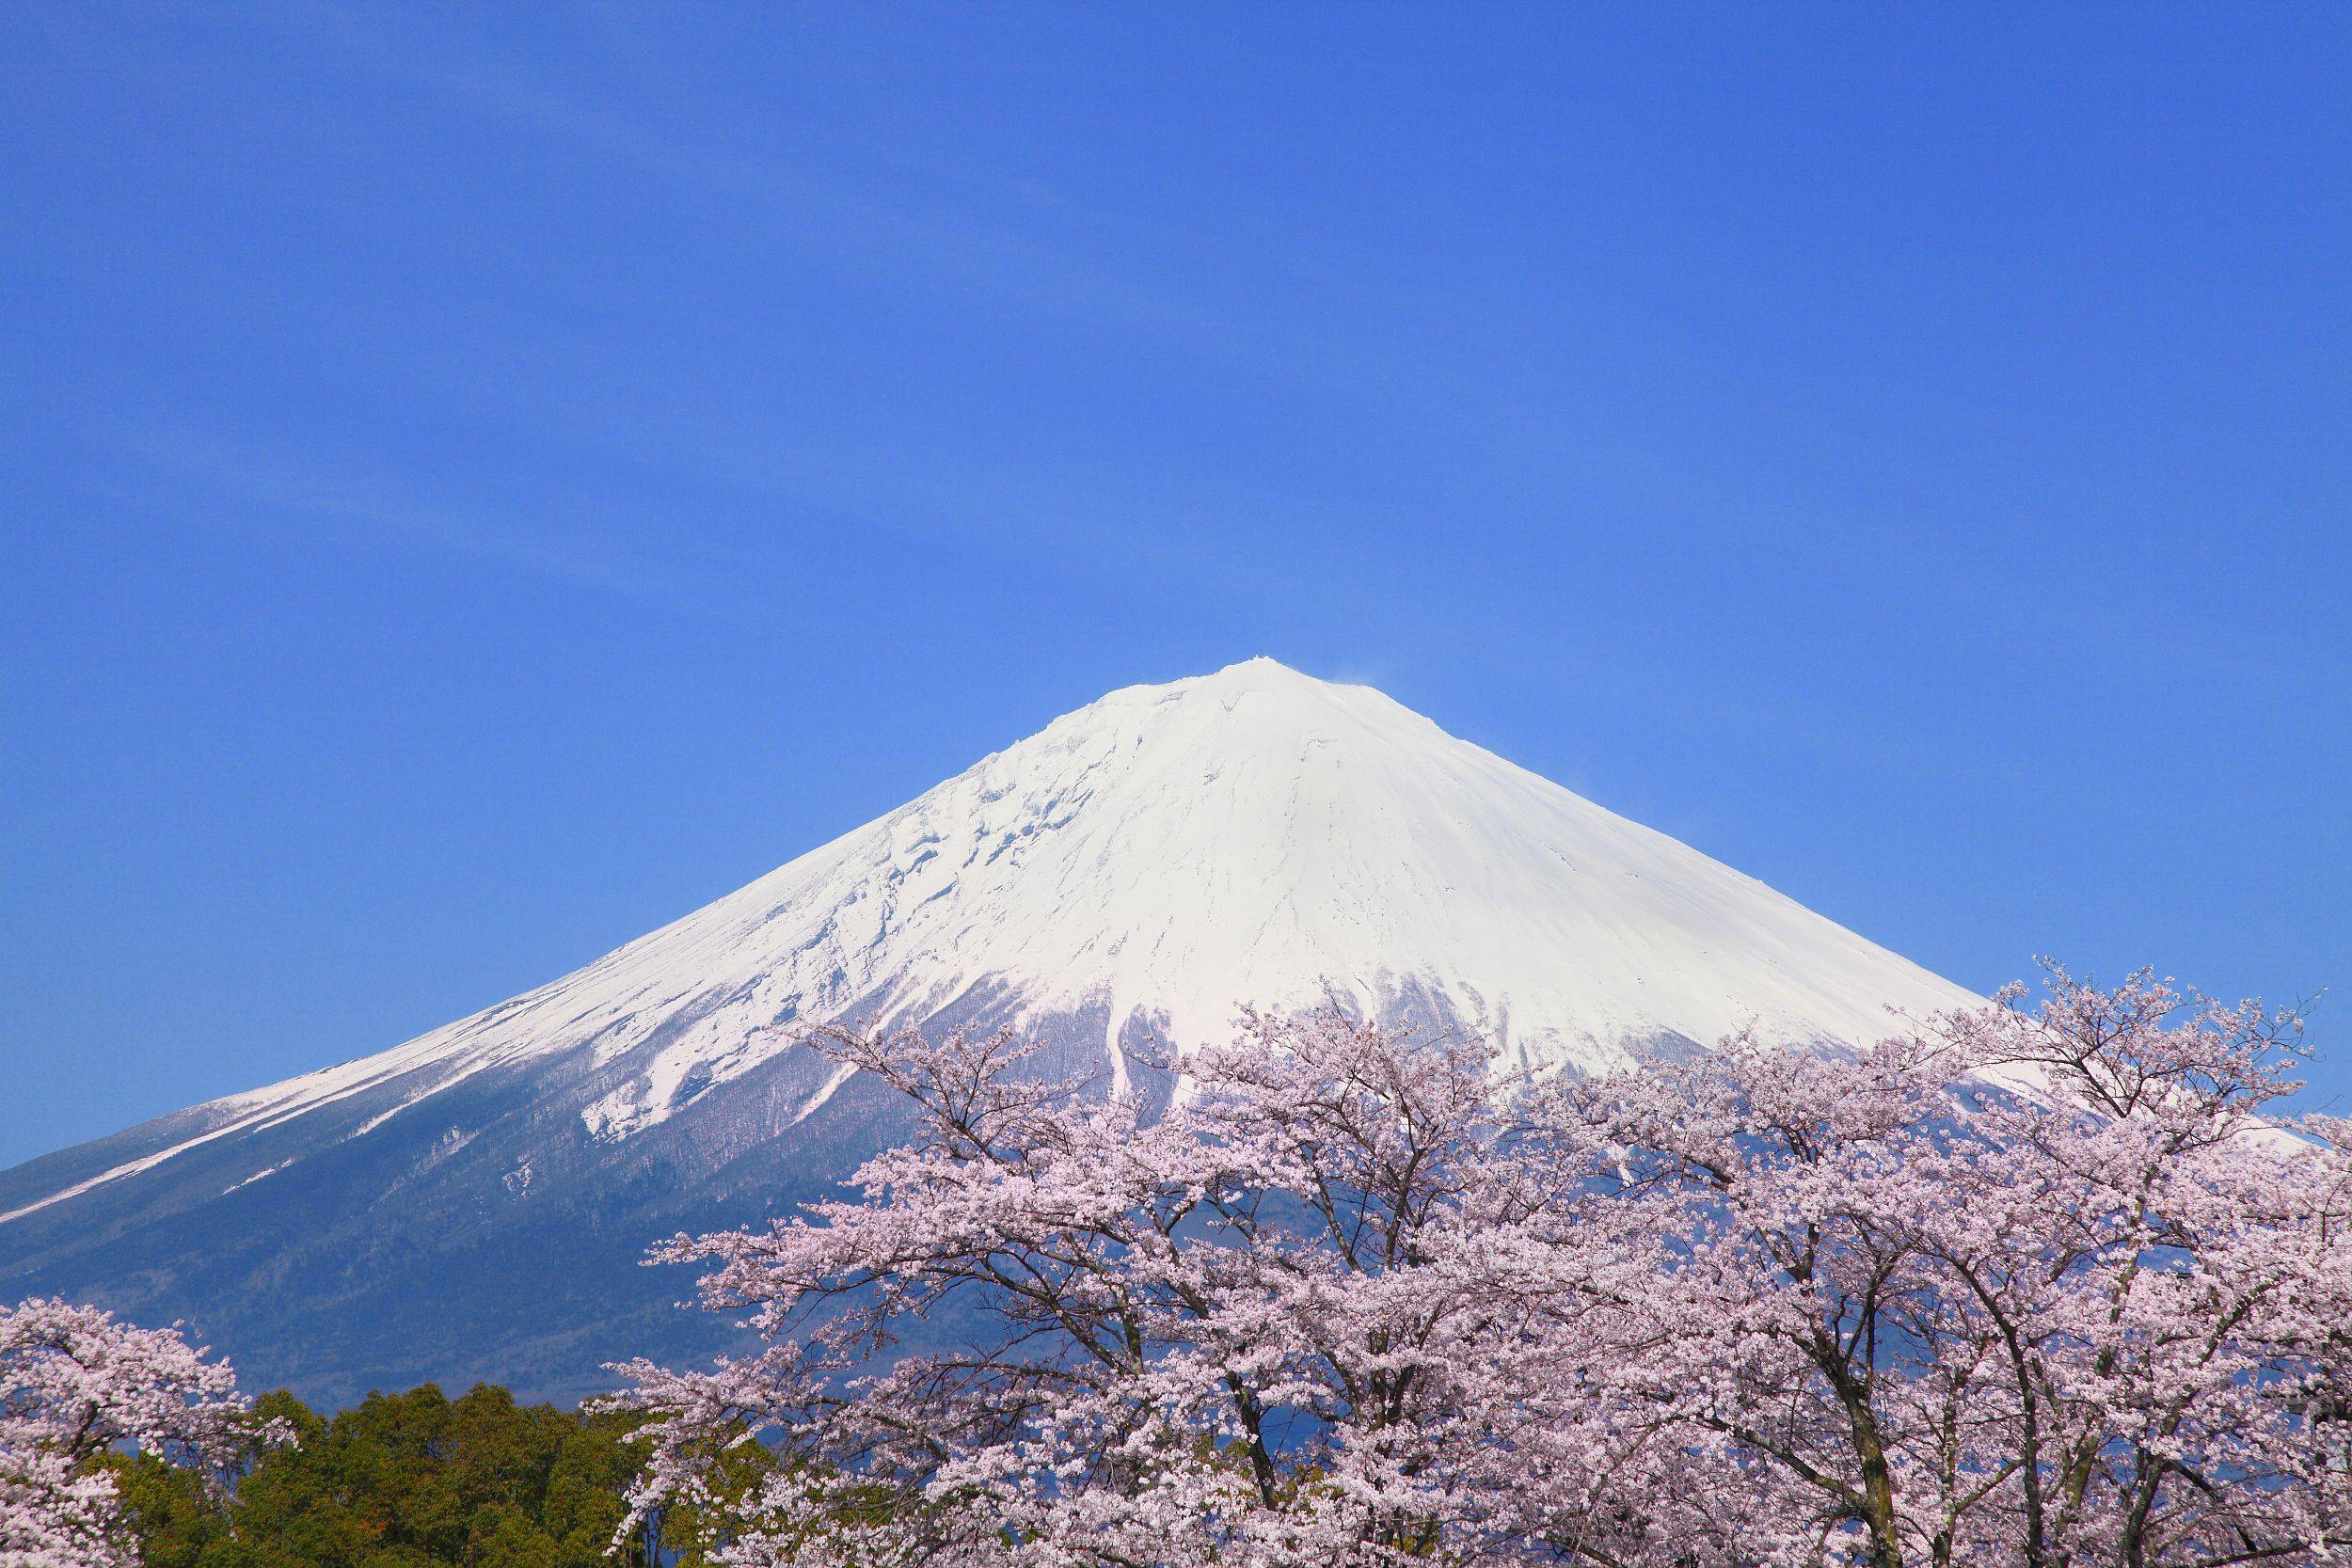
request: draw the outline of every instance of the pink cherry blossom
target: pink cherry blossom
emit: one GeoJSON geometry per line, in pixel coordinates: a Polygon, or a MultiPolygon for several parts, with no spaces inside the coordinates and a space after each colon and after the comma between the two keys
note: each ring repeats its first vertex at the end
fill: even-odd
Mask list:
{"type": "Polygon", "coordinates": [[[676,1238],[660,1258],[707,1263],[704,1305],[749,1322],[766,1348],[699,1372],[628,1367],[653,1450],[638,1503],[710,1502],[713,1456],[761,1440],[787,1458],[757,1497],[726,1561],[1078,1565],[1591,1563],[1599,1568],[1779,1568],[1918,1564],[2198,1568],[2337,1560],[2352,1553],[2352,1140],[2344,1122],[2272,1120],[2301,1053],[2293,1017],[2188,998],[2143,974],[2103,991],[2053,969],[2048,996],[1920,1022],[1859,1053],[1766,1050],[1748,1040],[1593,1079],[1506,1074],[1472,1041],[1410,1037],[1329,1010],[1282,1019],[1246,1015],[1238,1039],[1184,1058],[1184,1090],[1162,1116],[1040,1078],[1019,1040],[821,1033],[818,1046],[899,1093],[919,1132],[854,1175],[851,1194],[761,1229],[676,1238]]]}
{"type": "Polygon", "coordinates": [[[0,1568],[127,1568],[136,1560],[118,1509],[112,1478],[93,1463],[109,1450],[130,1449],[201,1469],[213,1483],[224,1485],[257,1443],[283,1441],[287,1433],[254,1427],[229,1366],[188,1345],[176,1329],[144,1329],[116,1321],[107,1311],[36,1298],[0,1310],[0,1568]]]}

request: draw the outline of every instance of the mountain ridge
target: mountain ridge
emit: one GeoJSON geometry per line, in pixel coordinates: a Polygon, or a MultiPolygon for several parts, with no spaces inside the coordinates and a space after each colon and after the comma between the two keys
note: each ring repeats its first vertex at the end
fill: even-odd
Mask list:
{"type": "MultiPolygon", "coordinates": [[[[1488,1031],[1510,1065],[1602,1072],[1637,1048],[1695,1049],[1740,1027],[1784,1041],[1857,1044],[1887,1029],[1886,1006],[1938,1012],[1976,998],[1746,877],[1446,732],[1370,688],[1327,683],[1262,658],[1170,684],[1124,688],[1059,719],[910,801],[554,981],[382,1053],[192,1108],[0,1174],[0,1281],[34,1281],[259,1331],[274,1315],[235,1297],[302,1279],[305,1300],[365,1298],[396,1320],[401,1302],[378,1283],[389,1257],[437,1277],[475,1251],[531,1235],[596,1276],[691,1215],[731,1224],[823,1188],[889,1134],[888,1108],[792,1038],[794,1024],[829,1019],[879,1027],[1013,1024],[1052,1040],[1054,1065],[1118,1092],[1181,1093],[1181,1084],[1131,1082],[1127,1048],[1152,1038],[1184,1049],[1224,1035],[1238,1004],[1289,1008],[1332,993],[1367,1013],[1488,1031]],[[215,1234],[227,1259],[192,1259],[180,1230],[215,1234]]],[[[644,1295],[580,1281],[590,1319],[644,1295]]],[[[339,1378],[348,1354],[311,1359],[339,1378]]]]}

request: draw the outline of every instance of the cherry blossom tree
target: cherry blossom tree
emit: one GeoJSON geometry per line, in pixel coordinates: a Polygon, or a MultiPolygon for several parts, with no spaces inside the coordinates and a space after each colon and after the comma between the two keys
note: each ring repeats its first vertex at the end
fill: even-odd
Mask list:
{"type": "Polygon", "coordinates": [[[2185,998],[2143,974],[2104,992],[2053,970],[2048,1001],[2027,1012],[2017,995],[1847,1059],[1763,1051],[1743,1040],[1688,1064],[1561,1087],[1560,1108],[1615,1160],[1608,1196],[1648,1215],[1635,1231],[1661,1248],[1656,1275],[1611,1319],[1585,1312],[1581,1331],[1539,1338],[1534,1365],[1582,1377],[1621,1423],[1648,1416],[1677,1432],[1692,1492],[1741,1497],[1749,1518],[1731,1560],[2139,1565],[2317,1560],[2352,1539],[2344,1452],[2352,1310],[2352,1173],[2340,1123],[2305,1122],[2302,1140],[2265,1121],[2298,1058],[2294,1017],[2185,998]]]}
{"type": "Polygon", "coordinates": [[[2196,1565],[2325,1561],[2352,1552],[2352,1142],[2341,1121],[2271,1122],[2299,1053],[2293,1017],[2187,999],[2143,974],[2106,992],[2054,971],[2048,998],[1928,1022],[1859,1053],[1772,1050],[1740,1038],[1689,1061],[1645,1063],[1595,1081],[1498,1073],[1490,1053],[1460,1038],[1416,1039],[1339,1013],[1247,1020],[1237,1041],[1185,1057],[1186,1091],[1159,1117],[1036,1077],[1016,1040],[821,1034],[820,1047],[903,1095],[921,1132],[856,1173],[856,1194],[766,1228],[675,1240],[660,1257],[707,1263],[705,1305],[747,1318],[764,1348],[704,1371],[628,1367],[653,1455],[636,1498],[735,1517],[723,1560],[1141,1565],[1579,1562],[1608,1568],[1772,1568],[1836,1564],[2196,1565]],[[775,1453],[752,1487],[726,1460],[756,1442],[775,1453]]]}
{"type": "Polygon", "coordinates": [[[0,1568],[112,1568],[135,1562],[103,1459],[125,1447],[199,1469],[215,1484],[224,1484],[259,1444],[283,1440],[284,1433],[254,1425],[230,1367],[189,1346],[175,1329],[139,1329],[98,1309],[47,1298],[0,1307],[0,1568]]]}
{"type": "Polygon", "coordinates": [[[737,1560],[980,1561],[1287,1561],[1339,1554],[1425,1555],[1459,1528],[1445,1453],[1467,1397],[1465,1351],[1496,1329],[1485,1307],[1447,1284],[1444,1260],[1486,1228],[1544,1205],[1549,1195],[1497,1160],[1506,1134],[1487,1052],[1453,1040],[1412,1051],[1388,1032],[1329,1013],[1296,1021],[1250,1020],[1241,1042],[1191,1059],[1197,1090],[1159,1119],[1021,1073],[1030,1053],[1008,1037],[942,1043],[829,1032],[825,1048],[899,1090],[921,1113],[922,1135],[857,1173],[863,1198],[827,1203],[771,1229],[678,1240],[662,1257],[716,1262],[702,1290],[713,1308],[749,1311],[770,1347],[705,1373],[630,1367],[657,1453],[641,1500],[697,1503],[711,1453],[757,1432],[782,1443],[788,1462],[769,1485],[737,1560]],[[981,1336],[941,1352],[907,1348],[951,1323],[981,1336]]]}

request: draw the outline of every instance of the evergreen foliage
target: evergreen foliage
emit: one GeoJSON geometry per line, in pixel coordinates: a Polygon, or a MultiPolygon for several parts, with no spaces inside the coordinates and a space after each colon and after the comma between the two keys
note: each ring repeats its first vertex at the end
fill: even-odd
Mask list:
{"type": "Polygon", "coordinates": [[[400,1395],[376,1394],[330,1418],[320,1417],[282,1391],[257,1401],[258,1412],[291,1423],[299,1443],[272,1452],[226,1497],[211,1497],[192,1473],[146,1458],[119,1461],[119,1491],[150,1568],[643,1568],[642,1547],[605,1555],[626,1517],[625,1491],[636,1468],[626,1419],[517,1404],[504,1388],[483,1385],[453,1401],[430,1384],[400,1395]]]}

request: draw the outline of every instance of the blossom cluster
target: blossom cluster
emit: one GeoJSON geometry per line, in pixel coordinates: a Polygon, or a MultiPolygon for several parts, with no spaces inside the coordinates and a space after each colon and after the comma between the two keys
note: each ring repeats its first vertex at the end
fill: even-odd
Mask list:
{"type": "Polygon", "coordinates": [[[0,1307],[0,1568],[132,1568],[136,1561],[104,1457],[128,1449],[197,1468],[221,1485],[258,1444],[282,1440],[284,1433],[254,1426],[230,1367],[189,1345],[176,1329],[147,1329],[121,1323],[103,1310],[49,1298],[0,1307]]]}
{"type": "Polygon", "coordinates": [[[920,1132],[855,1174],[852,1194],[762,1228],[677,1238],[660,1256],[706,1264],[704,1305],[744,1318],[764,1348],[703,1370],[628,1367],[653,1453],[635,1500],[728,1518],[721,1561],[1074,1568],[1562,1562],[1606,1568],[1896,1568],[1907,1564],[2207,1568],[2352,1558],[2352,1125],[2277,1115],[2302,1051],[2293,1016],[2202,1001],[2143,974],[2104,990],[2052,969],[2048,996],[1915,1023],[1860,1053],[1767,1049],[1749,1039],[1590,1079],[1508,1073],[1474,1040],[1402,1034],[1335,1010],[1245,1021],[1235,1041],[1184,1057],[1183,1090],[1163,1112],[1042,1078],[1017,1038],[822,1034],[819,1046],[902,1096],[920,1132]],[[777,1457],[750,1494],[714,1480],[750,1444],[777,1457]]]}

